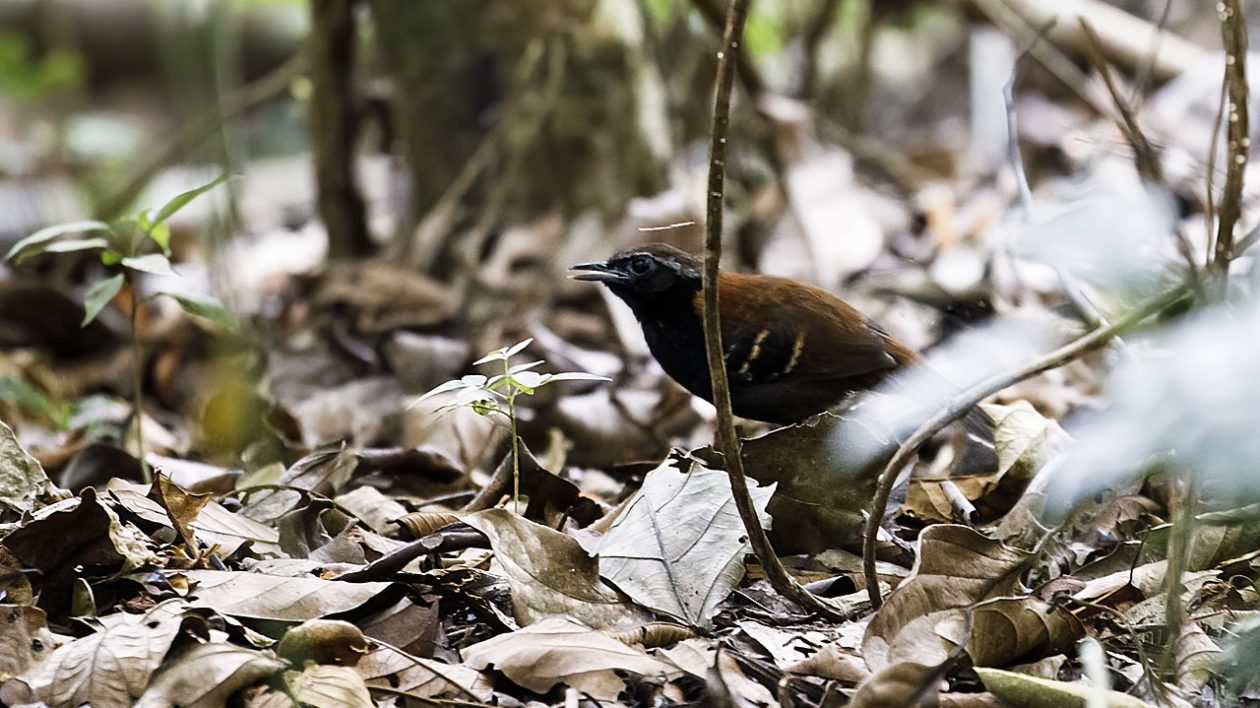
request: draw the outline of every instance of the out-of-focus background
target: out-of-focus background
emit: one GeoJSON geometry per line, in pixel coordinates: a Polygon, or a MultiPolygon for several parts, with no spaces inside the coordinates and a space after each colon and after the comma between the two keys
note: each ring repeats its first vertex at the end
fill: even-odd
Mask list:
{"type": "MultiPolygon", "coordinates": [[[[737,517],[726,562],[661,552],[672,570],[651,595],[618,530],[658,528],[624,510],[647,498],[667,513],[674,467],[708,473],[704,458],[666,457],[712,442],[714,410],[670,381],[651,358],[630,312],[598,287],[566,278],[567,266],[654,241],[701,252],[712,91],[726,3],[716,0],[6,0],[0,4],[0,252],[0,407],[4,521],[0,588],[46,645],[68,649],[143,611],[174,638],[122,674],[135,693],[105,696],[68,678],[84,659],[25,649],[21,662],[0,668],[6,702],[191,701],[175,677],[237,662],[257,673],[216,684],[215,700],[246,690],[250,701],[285,700],[277,681],[381,704],[501,700],[841,704],[893,666],[942,666],[910,687],[959,705],[1002,705],[1020,690],[1059,700],[1077,678],[1159,705],[1238,705],[1254,698],[1254,637],[1237,623],[1256,615],[1260,310],[1250,248],[1259,235],[1247,85],[1260,71],[1245,46],[1257,7],[1176,0],[754,0],[737,55],[727,183],[723,268],[793,277],[843,295],[961,388],[1011,373],[1091,331],[1116,325],[1118,338],[1030,378],[1012,376],[986,404],[998,425],[998,469],[960,472],[950,440],[928,445],[896,488],[880,545],[880,581],[901,587],[870,623],[781,628],[804,620],[745,571],[737,517]],[[486,393],[493,382],[464,378],[462,391],[416,400],[442,383],[536,359],[539,371],[591,374],[486,393]],[[330,616],[358,625],[295,653],[263,653],[289,626],[330,616]],[[655,617],[710,634],[636,641],[602,634],[655,617]],[[312,603],[267,605],[261,577],[309,581],[312,603]],[[348,648],[369,653],[357,672],[322,674],[303,660],[348,648]],[[373,562],[424,536],[446,540],[387,572],[373,562]],[[617,657],[592,668],[574,654],[543,666],[534,654],[559,645],[617,657]],[[690,572],[704,578],[709,598],[692,607],[676,583],[690,572]],[[991,581],[942,600],[954,572],[991,581]],[[546,578],[576,566],[591,576],[579,591],[546,578]],[[72,528],[94,528],[110,541],[90,554],[72,528]],[[475,365],[483,354],[529,340],[523,351],[475,365]]],[[[826,420],[802,436],[746,421],[748,473],[762,482],[775,545],[801,580],[832,596],[861,592],[860,535],[880,456],[948,401],[941,391],[914,402],[877,397],[843,419],[867,432],[884,410],[904,426],[881,438],[826,420]]],[[[712,529],[687,526],[691,500],[664,527],[709,543],[712,529]]],[[[700,500],[730,499],[716,481],[700,500]]]]}

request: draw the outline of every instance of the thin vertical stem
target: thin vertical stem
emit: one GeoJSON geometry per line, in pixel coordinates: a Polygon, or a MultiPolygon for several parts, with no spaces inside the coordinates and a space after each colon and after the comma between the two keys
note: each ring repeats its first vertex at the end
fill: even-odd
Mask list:
{"type": "Polygon", "coordinates": [[[704,324],[707,360],[717,415],[717,445],[724,458],[732,489],[732,494],[753,550],[776,591],[806,609],[834,619],[846,619],[846,613],[812,595],[795,581],[782,566],[765,533],[750,494],[740,455],[740,443],[734,426],[729,386],[722,353],[718,283],[723,225],[724,182],[733,79],[743,27],[751,0],[731,0],[727,14],[722,46],[719,50],[715,95],[710,134],[710,155],[706,215],[705,263],[703,276],[704,324]]]}
{"type": "Polygon", "coordinates": [[[138,315],[141,302],[138,293],[133,271],[126,270],[125,275],[131,302],[130,318],[133,380],[133,422],[135,426],[135,438],[143,481],[149,484],[152,480],[152,474],[146,459],[143,429],[143,355],[138,327],[138,315]]]}
{"type": "Polygon", "coordinates": [[[1228,106],[1226,123],[1227,147],[1226,178],[1219,207],[1219,221],[1214,255],[1211,266],[1215,279],[1215,293],[1218,298],[1225,299],[1230,263],[1234,256],[1234,230],[1241,215],[1242,195],[1249,148],[1248,88],[1246,70],[1248,40],[1246,32],[1246,20],[1242,0],[1223,0],[1218,6],[1221,16],[1223,43],[1226,55],[1224,83],[1228,97],[1228,106]]]}

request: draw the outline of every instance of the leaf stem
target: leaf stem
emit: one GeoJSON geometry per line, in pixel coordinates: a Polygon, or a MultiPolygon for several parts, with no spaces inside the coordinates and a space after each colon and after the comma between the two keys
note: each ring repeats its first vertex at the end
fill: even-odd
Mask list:
{"type": "Polygon", "coordinates": [[[143,482],[152,483],[152,473],[146,459],[143,429],[143,356],[138,326],[138,315],[141,302],[138,293],[133,270],[125,269],[125,277],[131,299],[130,315],[133,383],[133,413],[132,417],[135,427],[135,438],[143,482]]]}

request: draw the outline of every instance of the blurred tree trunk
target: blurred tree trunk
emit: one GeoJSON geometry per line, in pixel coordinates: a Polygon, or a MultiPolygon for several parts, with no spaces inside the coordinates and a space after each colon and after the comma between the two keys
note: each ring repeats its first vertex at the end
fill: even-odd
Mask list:
{"type": "Polygon", "coordinates": [[[372,245],[366,222],[365,207],[355,179],[356,108],[353,93],[354,51],[357,38],[353,15],[354,0],[312,0],[308,66],[312,84],[309,111],[310,133],[314,155],[318,210],[328,232],[330,258],[342,258],[370,253],[372,245]]]}
{"type": "Polygon", "coordinates": [[[654,193],[665,187],[670,151],[663,87],[642,46],[643,26],[637,0],[467,0],[463,2],[417,2],[413,0],[369,0],[385,71],[392,78],[391,114],[410,181],[412,214],[401,226],[401,251],[410,262],[441,275],[452,265],[453,236],[461,219],[478,223],[474,231],[494,230],[508,218],[521,219],[544,213],[618,209],[632,196],[654,193]],[[441,234],[413,238],[413,227],[440,204],[449,208],[451,200],[458,203],[441,234]]]}

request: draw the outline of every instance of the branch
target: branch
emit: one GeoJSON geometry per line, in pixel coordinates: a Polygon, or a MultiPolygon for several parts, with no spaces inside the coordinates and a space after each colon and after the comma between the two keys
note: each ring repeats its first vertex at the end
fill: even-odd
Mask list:
{"type": "MultiPolygon", "coordinates": [[[[750,54],[743,46],[739,45],[732,48],[736,62],[736,69],[741,83],[749,95],[754,98],[760,96],[765,88],[765,83],[750,54]]],[[[723,29],[730,16],[723,13],[721,0],[692,0],[693,5],[714,29],[723,29]]],[[[722,46],[726,47],[725,41],[722,46]]]]}
{"type": "Polygon", "coordinates": [[[308,41],[311,87],[308,117],[314,157],[318,212],[327,230],[330,258],[342,258],[371,253],[372,243],[366,220],[366,208],[355,178],[355,146],[357,123],[352,97],[354,89],[354,61],[357,38],[354,15],[355,0],[313,0],[310,5],[311,27],[308,41]]]}
{"type": "Polygon", "coordinates": [[[734,426],[729,385],[723,360],[717,283],[722,246],[724,181],[730,117],[730,104],[740,39],[751,0],[731,0],[727,14],[721,49],[718,54],[717,76],[710,134],[710,155],[707,197],[703,286],[706,353],[717,416],[717,446],[724,458],[735,502],[753,550],[774,590],[807,610],[837,620],[848,619],[848,614],[812,595],[795,581],[782,566],[765,533],[750,495],[740,453],[740,442],[734,426]]]}
{"type": "Polygon", "coordinates": [[[1234,231],[1241,214],[1241,205],[1249,143],[1248,87],[1246,75],[1247,48],[1246,21],[1242,0],[1223,0],[1221,7],[1223,42],[1226,54],[1225,76],[1224,81],[1229,103],[1227,125],[1227,154],[1226,177],[1219,209],[1219,220],[1214,257],[1211,266],[1215,277],[1218,297],[1223,299],[1226,292],[1229,267],[1234,254],[1234,231]]]}
{"type": "Polygon", "coordinates": [[[1099,73],[1119,115],[1119,126],[1134,152],[1136,166],[1139,174],[1143,179],[1158,183],[1163,183],[1163,176],[1157,151],[1144,134],[1129,103],[1119,92],[1103,54],[1101,42],[1096,32],[1085,18],[1079,18],[1080,28],[1085,39],[1086,57],[1099,73]]]}
{"type": "Polygon", "coordinates": [[[922,424],[898,449],[879,476],[876,491],[867,520],[863,542],[863,569],[871,602],[876,609],[882,604],[876,571],[876,536],[895,481],[901,468],[909,462],[920,446],[949,424],[962,418],[985,398],[1007,387],[1041,373],[1064,365],[1087,353],[1104,345],[1124,330],[1178,302],[1190,292],[1190,288],[1183,285],[1152,299],[1126,316],[1107,326],[1093,330],[1070,343],[1013,372],[993,376],[952,397],[937,413],[922,424]]]}

